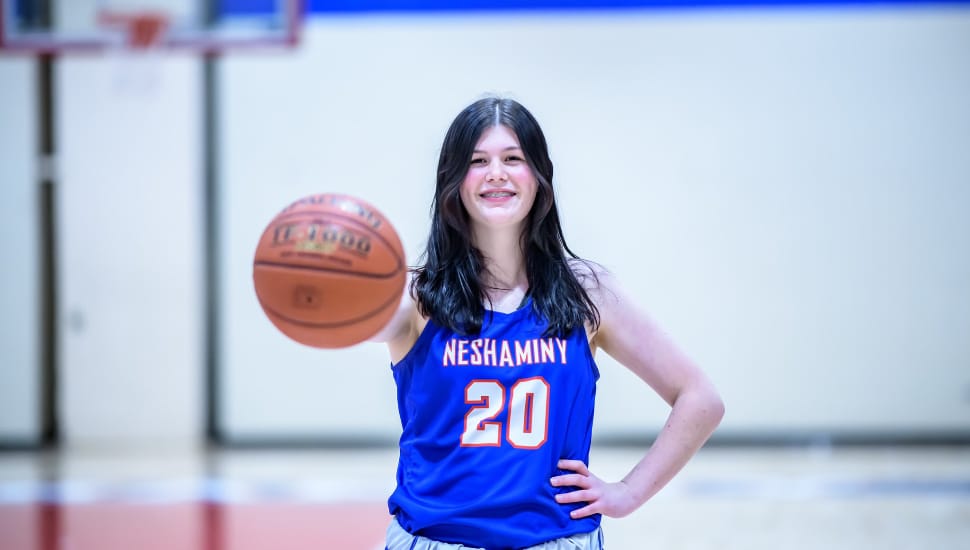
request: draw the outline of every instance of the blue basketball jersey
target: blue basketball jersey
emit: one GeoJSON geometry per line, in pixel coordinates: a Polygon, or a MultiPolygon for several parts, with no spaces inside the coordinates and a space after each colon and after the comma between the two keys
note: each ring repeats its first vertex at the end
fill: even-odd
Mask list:
{"type": "Polygon", "coordinates": [[[556,493],[574,491],[576,487],[552,487],[549,478],[566,472],[557,468],[559,459],[577,459],[588,464],[596,385],[599,375],[582,326],[564,338],[542,337],[547,324],[533,311],[530,299],[513,313],[487,312],[480,335],[463,336],[430,321],[410,351],[392,370],[397,386],[399,412],[403,426],[396,489],[389,499],[389,510],[407,532],[437,540],[493,550],[517,549],[598,528],[600,515],[574,520],[568,514],[585,504],[559,504],[553,499],[556,493]]]}

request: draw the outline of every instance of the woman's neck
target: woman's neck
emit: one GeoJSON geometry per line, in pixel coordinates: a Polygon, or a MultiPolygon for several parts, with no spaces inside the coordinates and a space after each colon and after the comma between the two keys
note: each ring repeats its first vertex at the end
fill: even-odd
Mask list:
{"type": "Polygon", "coordinates": [[[514,311],[522,304],[529,289],[528,275],[525,266],[525,258],[522,249],[518,231],[491,231],[485,234],[477,234],[474,243],[484,257],[484,271],[481,279],[490,302],[490,308],[502,312],[514,311]]]}

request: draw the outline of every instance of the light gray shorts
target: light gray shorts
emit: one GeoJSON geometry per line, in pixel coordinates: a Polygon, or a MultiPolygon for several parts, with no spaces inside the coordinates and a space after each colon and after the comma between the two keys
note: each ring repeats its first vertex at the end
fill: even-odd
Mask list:
{"type": "MultiPolygon", "coordinates": [[[[387,530],[385,550],[483,550],[473,547],[436,541],[425,537],[411,535],[401,527],[396,519],[392,519],[387,530]]],[[[602,529],[598,528],[592,532],[574,535],[531,546],[523,550],[605,550],[602,529]]]]}

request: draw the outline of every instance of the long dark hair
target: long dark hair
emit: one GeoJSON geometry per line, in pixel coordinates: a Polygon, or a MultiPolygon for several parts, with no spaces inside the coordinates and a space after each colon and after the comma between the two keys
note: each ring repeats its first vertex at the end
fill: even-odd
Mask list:
{"type": "MultiPolygon", "coordinates": [[[[544,135],[537,121],[526,108],[514,100],[491,97],[474,102],[457,115],[446,133],[439,157],[435,195],[432,205],[432,222],[423,264],[416,268],[411,288],[421,313],[440,325],[464,334],[479,334],[485,318],[487,295],[483,281],[484,257],[471,243],[469,217],[460,198],[460,189],[469,167],[475,145],[487,128],[501,125],[511,129],[517,137],[526,160],[537,181],[537,195],[523,229],[522,244],[533,309],[548,321],[547,336],[564,335],[587,322],[595,326],[599,324],[599,313],[570,264],[581,259],[566,245],[557,209],[553,186],[553,167],[544,135]]],[[[595,278],[595,272],[586,266],[581,273],[595,278]]]]}

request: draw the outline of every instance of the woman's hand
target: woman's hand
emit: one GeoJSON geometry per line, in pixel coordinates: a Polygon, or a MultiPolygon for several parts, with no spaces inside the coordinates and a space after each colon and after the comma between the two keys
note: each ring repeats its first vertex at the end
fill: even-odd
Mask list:
{"type": "Polygon", "coordinates": [[[559,487],[576,487],[580,489],[571,492],[558,494],[554,497],[559,504],[586,502],[587,506],[574,510],[570,514],[573,519],[578,519],[596,514],[601,514],[611,517],[617,518],[626,516],[639,507],[640,503],[629,486],[625,482],[607,483],[593,475],[582,461],[562,459],[557,464],[560,469],[573,471],[574,473],[555,476],[550,479],[551,485],[559,487]]]}

